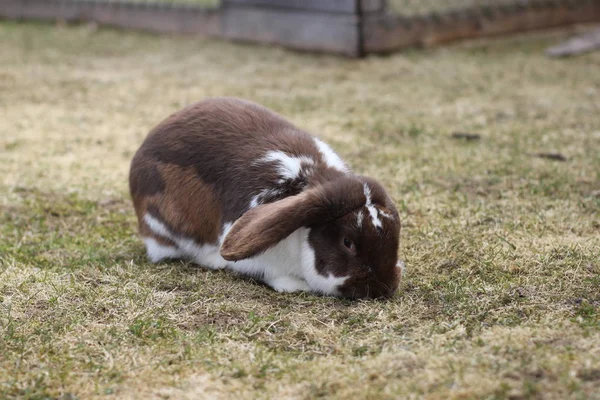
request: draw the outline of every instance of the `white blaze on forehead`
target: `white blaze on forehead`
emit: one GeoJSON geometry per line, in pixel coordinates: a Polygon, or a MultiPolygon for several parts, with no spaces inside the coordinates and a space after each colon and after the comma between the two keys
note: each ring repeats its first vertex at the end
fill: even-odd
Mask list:
{"type": "Polygon", "coordinates": [[[366,183],[363,185],[364,189],[364,193],[366,200],[365,206],[370,214],[372,224],[377,228],[382,228],[382,223],[378,216],[378,209],[373,205],[371,195],[371,191],[368,185],[366,183]]]}
{"type": "MultiPolygon", "coordinates": [[[[371,218],[372,224],[377,228],[382,228],[382,223],[379,216],[389,219],[395,219],[392,215],[380,209],[373,204],[371,195],[371,191],[368,185],[365,182],[363,185],[365,198],[366,198],[365,206],[367,209],[371,218]]],[[[359,225],[360,228],[360,222],[359,225]]]]}
{"type": "Polygon", "coordinates": [[[331,147],[319,139],[318,138],[314,138],[315,143],[325,162],[330,168],[333,168],[345,173],[349,170],[339,156],[335,153],[331,147]]]}
{"type": "Polygon", "coordinates": [[[364,217],[364,214],[362,210],[360,210],[357,214],[357,225],[359,229],[362,228],[362,221],[364,217]]]}
{"type": "Polygon", "coordinates": [[[283,178],[294,179],[298,177],[300,173],[303,164],[314,165],[314,160],[306,156],[291,156],[281,151],[269,151],[259,162],[271,162],[278,163],[278,172],[283,178]]]}
{"type": "Polygon", "coordinates": [[[388,219],[394,219],[392,215],[381,210],[382,209],[377,209],[380,215],[388,219]]]}

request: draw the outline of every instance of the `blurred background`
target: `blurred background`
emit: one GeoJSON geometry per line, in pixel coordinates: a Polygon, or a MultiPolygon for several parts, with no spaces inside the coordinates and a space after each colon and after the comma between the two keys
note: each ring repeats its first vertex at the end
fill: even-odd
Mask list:
{"type": "Polygon", "coordinates": [[[0,8],[0,16],[15,20],[35,19],[74,22],[90,22],[130,29],[139,29],[156,32],[190,33],[236,40],[278,44],[297,49],[335,53],[358,57],[373,53],[385,53],[408,47],[438,44],[463,39],[508,34],[596,21],[600,20],[600,0],[383,0],[337,0],[325,2],[310,0],[164,0],[147,1],[137,0],[5,0],[0,8]]]}

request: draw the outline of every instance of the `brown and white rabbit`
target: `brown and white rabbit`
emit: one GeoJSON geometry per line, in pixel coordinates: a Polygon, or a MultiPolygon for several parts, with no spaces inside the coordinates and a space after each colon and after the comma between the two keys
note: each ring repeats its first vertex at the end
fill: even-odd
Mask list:
{"type": "Polygon", "coordinates": [[[151,131],[133,159],[129,177],[130,189],[140,228],[150,261],[155,262],[168,258],[183,258],[213,269],[227,268],[263,281],[274,289],[281,292],[308,291],[348,297],[376,297],[393,295],[398,286],[402,273],[397,256],[400,227],[398,212],[382,186],[373,179],[353,174],[339,157],[327,144],[296,127],[275,113],[257,104],[234,98],[212,98],[190,106],[170,116],[151,131]]]}

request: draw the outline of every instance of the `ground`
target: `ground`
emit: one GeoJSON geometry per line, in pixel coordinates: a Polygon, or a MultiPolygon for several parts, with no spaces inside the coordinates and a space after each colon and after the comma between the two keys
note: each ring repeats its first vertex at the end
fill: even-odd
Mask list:
{"type": "Polygon", "coordinates": [[[0,31],[0,398],[318,398],[513,398],[600,398],[600,80],[600,53],[562,60],[545,58],[543,48],[569,36],[569,31],[535,34],[357,60],[290,52],[283,49],[185,37],[158,36],[101,29],[1,22],[0,31]],[[240,96],[264,104],[330,143],[357,172],[376,177],[389,189],[403,220],[399,253],[409,268],[396,296],[387,301],[351,301],[305,294],[282,294],[224,271],[215,272],[180,262],[149,264],[135,231],[136,224],[126,185],[130,159],[149,129],[170,113],[192,102],[214,95],[240,96]],[[479,134],[480,140],[453,139],[455,131],[479,134]],[[537,157],[541,153],[560,153],[567,161],[537,157]]]}

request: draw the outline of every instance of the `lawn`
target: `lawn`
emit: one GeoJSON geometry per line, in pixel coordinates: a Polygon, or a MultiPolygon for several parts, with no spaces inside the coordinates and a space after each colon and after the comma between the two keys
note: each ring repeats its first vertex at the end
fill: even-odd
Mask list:
{"type": "Polygon", "coordinates": [[[542,33],[357,60],[290,52],[283,49],[185,37],[157,36],[104,29],[1,22],[0,31],[0,398],[60,398],[245,398],[434,399],[463,398],[600,398],[600,52],[562,61],[544,57],[543,48],[569,36],[567,32],[542,33]],[[215,95],[239,96],[267,105],[330,143],[356,171],[378,178],[389,190],[403,218],[400,253],[408,268],[398,293],[389,301],[353,301],[303,294],[281,294],[225,271],[213,272],[181,261],[151,265],[145,258],[127,188],[129,162],[148,131],[168,114],[192,102],[215,95]],[[475,133],[480,140],[453,139],[453,132],[475,133]],[[560,153],[567,161],[537,157],[541,153],[560,153]]]}

